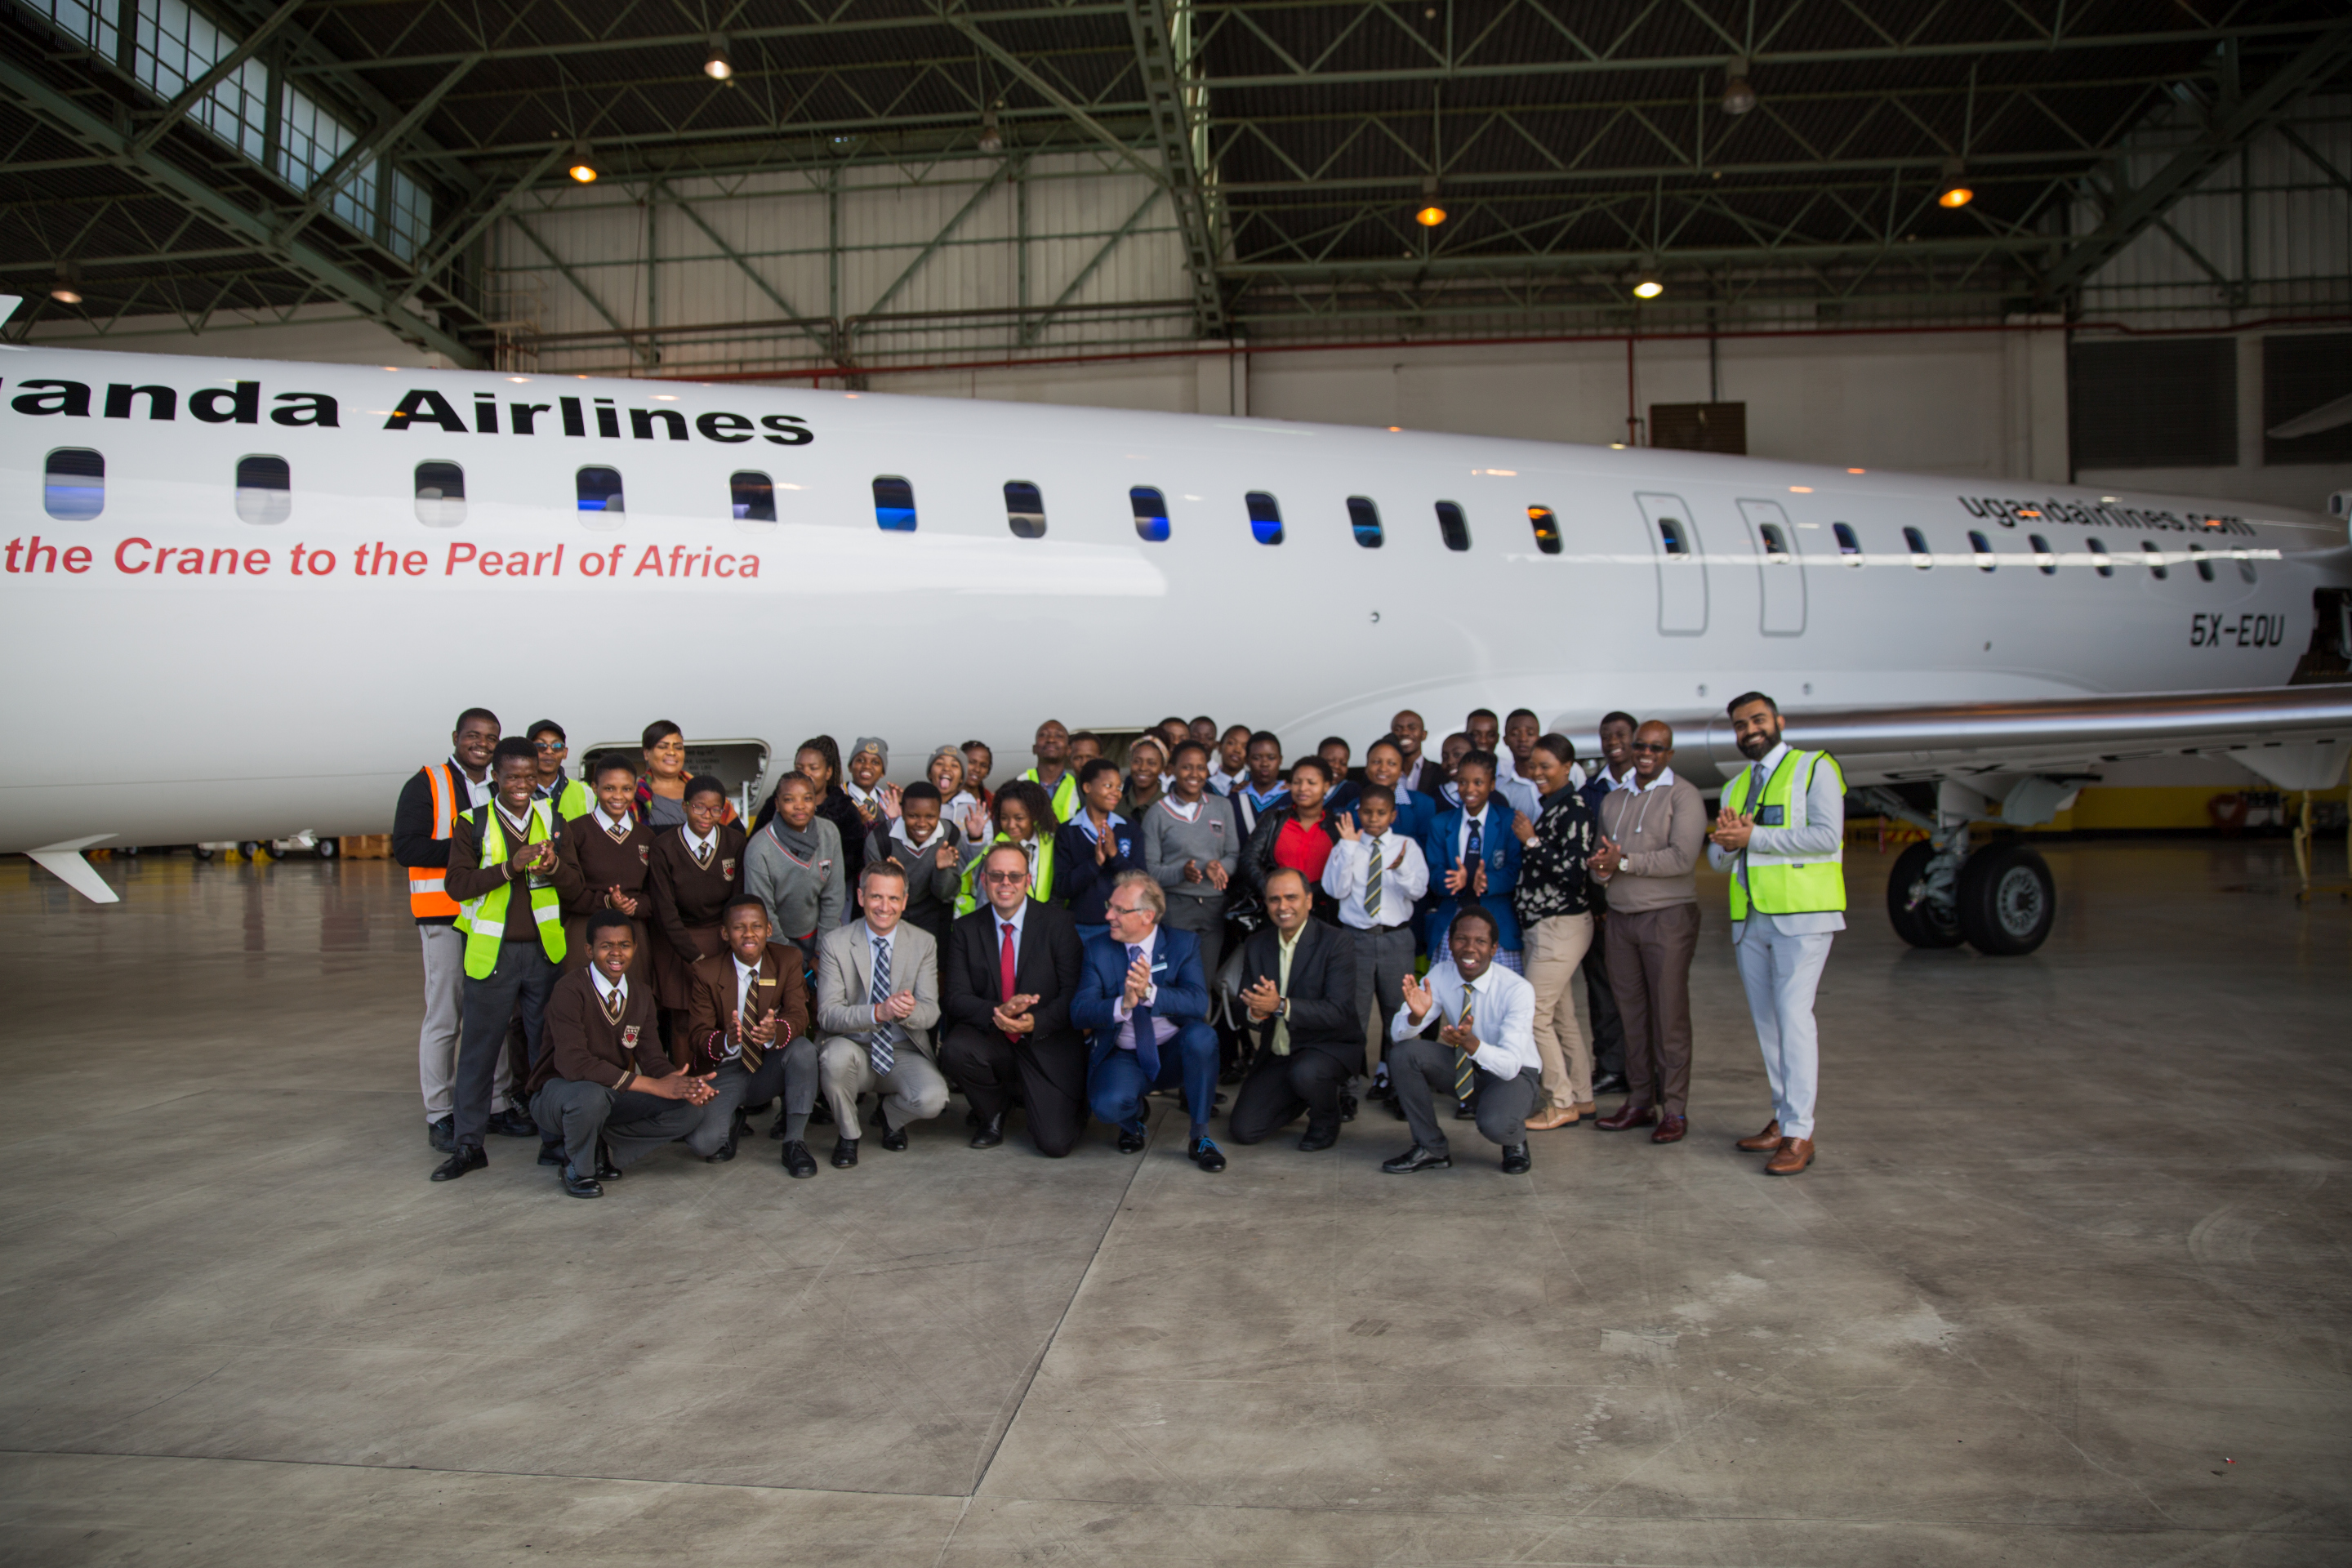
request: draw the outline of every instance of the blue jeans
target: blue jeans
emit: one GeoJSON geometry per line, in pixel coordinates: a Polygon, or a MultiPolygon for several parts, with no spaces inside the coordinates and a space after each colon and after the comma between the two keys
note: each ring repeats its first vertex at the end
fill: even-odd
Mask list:
{"type": "Polygon", "coordinates": [[[1199,1136],[1207,1124],[1214,1105],[1220,1051],[1213,1028],[1203,1020],[1187,1020],[1160,1048],[1160,1072],[1157,1081],[1147,1083],[1136,1051],[1114,1049],[1088,1074],[1087,1095],[1093,1114],[1104,1121],[1124,1129],[1139,1129],[1144,1121],[1144,1099],[1150,1090],[1181,1081],[1194,1135],[1199,1136]]]}

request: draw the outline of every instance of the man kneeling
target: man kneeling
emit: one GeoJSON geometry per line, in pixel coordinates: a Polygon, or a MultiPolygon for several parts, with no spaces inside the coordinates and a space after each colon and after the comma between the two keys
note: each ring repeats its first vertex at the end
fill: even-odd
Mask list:
{"type": "Polygon", "coordinates": [[[635,947],[630,920],[617,910],[591,914],[585,927],[591,963],[557,982],[548,1002],[543,1029],[548,1048],[538,1058],[530,1083],[532,1120],[542,1129],[560,1131],[566,1157],[561,1181],[567,1194],[584,1199],[603,1196],[601,1181],[619,1178],[624,1168],[655,1148],[692,1132],[714,1091],[710,1078],[678,1074],[661,1044],[651,987],[626,979],[635,947]]]}
{"type": "Polygon", "coordinates": [[[1085,943],[1083,976],[1070,1009],[1071,1022],[1091,1032],[1087,1095],[1094,1114],[1117,1128],[1121,1152],[1139,1152],[1148,1142],[1148,1094],[1154,1089],[1181,1083],[1189,1119],[1188,1155],[1205,1170],[1222,1170],[1224,1162],[1207,1135],[1219,1066],[1218,1038],[1207,1020],[1209,995],[1196,936],[1161,924],[1166,897],[1150,871],[1129,870],[1118,874],[1105,902],[1106,930],[1085,943]]]}
{"type": "Polygon", "coordinates": [[[697,1069],[711,1073],[715,1093],[687,1141],[690,1150],[712,1163],[733,1159],[747,1116],[742,1108],[782,1099],[783,1166],[793,1177],[814,1176],[817,1168],[803,1142],[818,1083],[818,1048],[811,1031],[802,951],[793,943],[772,942],[772,923],[762,901],[747,895],[729,902],[721,915],[721,937],[729,951],[693,963],[684,1037],[697,1069]]]}
{"type": "Polygon", "coordinates": [[[1480,904],[1465,902],[1446,932],[1451,959],[1431,970],[1426,986],[1408,973],[1402,980],[1403,1004],[1391,1023],[1391,1078],[1415,1141],[1412,1148],[1381,1165],[1391,1174],[1451,1166],[1447,1140],[1433,1107],[1436,1096],[1473,1103],[1479,1133],[1503,1149],[1502,1171],[1520,1174],[1530,1169],[1524,1122],[1537,1100],[1541,1068],[1533,1037],[1533,989],[1528,980],[1496,963],[1497,922],[1480,904]],[[1423,1037],[1424,1027],[1433,1026],[1433,1037],[1423,1037]]]}
{"type": "Polygon", "coordinates": [[[945,1109],[949,1088],[934,1059],[933,1032],[940,1019],[937,947],[929,932],[904,921],[908,884],[902,866],[888,860],[862,868],[858,892],[862,920],[820,933],[816,1022],[821,1031],[820,1076],[839,1132],[830,1163],[841,1170],[856,1165],[860,1139],[859,1100],[864,1094],[876,1094],[884,1150],[904,1152],[911,1122],[936,1117],[945,1109]]]}

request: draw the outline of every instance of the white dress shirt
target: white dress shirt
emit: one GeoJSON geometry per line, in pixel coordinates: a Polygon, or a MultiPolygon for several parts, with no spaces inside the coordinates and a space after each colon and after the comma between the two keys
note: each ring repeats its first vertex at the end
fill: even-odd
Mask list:
{"type": "Polygon", "coordinates": [[[1455,849],[1455,863],[1457,867],[1466,865],[1469,831],[1473,822],[1479,826],[1482,851],[1493,842],[1493,835],[1500,826],[1490,797],[1489,804],[1475,816],[1465,813],[1457,829],[1455,849]]]}
{"type": "Polygon", "coordinates": [[[1238,785],[1247,778],[1246,767],[1241,772],[1228,773],[1219,764],[1213,764],[1208,776],[1208,786],[1220,795],[1230,796],[1238,785]]]}
{"type": "Polygon", "coordinates": [[[625,1007],[628,992],[625,973],[618,982],[608,981],[602,970],[592,964],[589,969],[600,999],[609,1010],[614,1007],[617,996],[619,1005],[625,1007]]]}
{"type": "Polygon", "coordinates": [[[715,847],[716,826],[709,834],[697,837],[689,824],[680,824],[679,831],[685,843],[699,864],[707,863],[715,847]]]}
{"type": "MultiPolygon", "coordinates": [[[[1499,1078],[1512,1078],[1527,1070],[1540,1070],[1541,1062],[1533,1039],[1534,992],[1530,982],[1495,963],[1469,987],[1474,993],[1475,1007],[1471,1028],[1480,1046],[1469,1055],[1479,1068],[1499,1078]]],[[[1433,997],[1433,1012],[1448,1024],[1460,1020],[1463,1009],[1465,984],[1449,956],[1431,969],[1425,984],[1433,997]]],[[[1400,1007],[1391,1023],[1391,1038],[1396,1042],[1415,1037],[1430,1026],[1431,1017],[1425,1015],[1416,1026],[1408,1005],[1400,1007]]]]}
{"type": "Polygon", "coordinates": [[[614,817],[607,815],[600,803],[592,809],[592,814],[600,828],[617,842],[624,842],[634,828],[634,820],[627,816],[614,817]]]}
{"type": "Polygon", "coordinates": [[[730,952],[737,978],[736,1009],[739,1018],[751,1013],[751,992],[756,984],[760,971],[759,965],[745,965],[740,956],[730,952]]]}
{"type": "Polygon", "coordinates": [[[453,753],[447,761],[452,774],[467,795],[467,809],[478,807],[490,802],[494,795],[493,769],[486,769],[483,778],[478,781],[469,778],[463,766],[453,753]]]}
{"type": "MultiPolygon", "coordinates": [[[[1156,926],[1153,936],[1142,943],[1122,944],[1127,963],[1130,968],[1139,956],[1148,958],[1156,947],[1160,956],[1151,961],[1153,973],[1164,973],[1167,966],[1165,944],[1160,942],[1156,926]]],[[[1117,1048],[1132,1051],[1136,1047],[1131,1012],[1127,1003],[1122,982],[1122,990],[1114,1004],[1113,1016],[1119,1025],[1116,1038],[1117,1048]]],[[[1178,1025],[1155,1012],[1152,1022],[1155,1043],[1163,1047],[1178,1033],[1178,1025]]],[[[1155,978],[1149,985],[1141,1002],[1144,1006],[1156,1006],[1158,985],[1155,978]]]]}
{"type": "Polygon", "coordinates": [[[1376,837],[1366,832],[1352,841],[1343,837],[1334,844],[1322,877],[1323,890],[1339,901],[1341,924],[1350,929],[1397,928],[1411,919],[1413,904],[1428,890],[1428,865],[1418,843],[1393,827],[1376,837]],[[1377,853],[1384,866],[1381,910],[1376,917],[1367,913],[1364,901],[1370,859],[1377,853]],[[1402,850],[1402,864],[1395,864],[1402,850]]]}

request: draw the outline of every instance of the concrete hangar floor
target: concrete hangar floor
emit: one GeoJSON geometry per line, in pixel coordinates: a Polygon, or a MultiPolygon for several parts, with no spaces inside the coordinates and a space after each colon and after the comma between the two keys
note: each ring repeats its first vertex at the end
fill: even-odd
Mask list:
{"type": "Polygon", "coordinates": [[[2215,842],[2057,847],[2063,923],[2042,952],[2021,961],[1905,950],[1874,912],[1837,944],[1821,1001],[1825,1041],[1820,1163],[1777,1182],[1728,1145],[1765,1119],[1762,1077],[1714,900],[1694,982],[1700,1034],[1691,1138],[1677,1147],[1580,1129],[1537,1134],[1532,1176],[1504,1178],[1483,1153],[1448,1173],[1382,1176],[1402,1129],[1373,1107],[1321,1156],[1271,1142],[1200,1173],[1162,1108],[1150,1151],[1122,1158],[1105,1133],[1066,1162],[964,1148],[960,1107],[852,1171],[788,1182],[765,1139],[729,1166],[657,1154],[597,1203],[568,1202],[514,1140],[462,1184],[434,1186],[413,1071],[418,963],[392,866],[115,861],[127,902],[94,909],[19,860],[0,869],[9,1154],[0,1238],[10,1350],[0,1368],[0,1560],[12,1563],[910,1563],[2340,1564],[2352,1558],[2351,1068],[2344,1050],[2352,910],[2286,897],[2284,846],[2215,842]]]}

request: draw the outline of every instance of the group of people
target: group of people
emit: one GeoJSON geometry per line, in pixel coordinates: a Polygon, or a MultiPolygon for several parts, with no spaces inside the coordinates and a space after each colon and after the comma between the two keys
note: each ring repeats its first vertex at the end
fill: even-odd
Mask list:
{"type": "Polygon", "coordinates": [[[1143,1150],[1151,1097],[1176,1094],[1188,1120],[1187,1157],[1206,1172],[1227,1163],[1210,1126],[1232,1089],[1226,1139],[1254,1145],[1304,1118],[1301,1151],[1329,1150],[1366,1099],[1408,1124],[1412,1146],[1381,1166],[1399,1174],[1451,1165],[1447,1121],[1471,1121],[1513,1174],[1531,1168],[1528,1133],[1583,1122],[1669,1144],[1685,1137],[1693,1038],[1687,980],[1702,922],[1695,876],[1701,853],[1729,876],[1733,942],[1771,1087],[1772,1120],[1739,1144],[1780,1176],[1811,1165],[1817,1054],[1812,996],[1843,910],[1843,780],[1833,757],[1787,746],[1773,700],[1749,691],[1728,705],[1745,768],[1726,784],[1716,813],[1674,768],[1670,725],[1607,714],[1592,771],[1531,711],[1475,710],[1431,756],[1421,715],[1400,711],[1360,763],[1339,736],[1289,760],[1273,732],[1171,717],[1108,757],[1101,738],[1049,719],[1034,731],[1032,766],[992,790],[992,753],[979,741],[938,748],[913,782],[893,784],[885,741],[811,739],[747,823],[719,778],[690,773],[677,725],[647,726],[638,756],[604,752],[574,775],[562,726],[546,720],[510,738],[486,709],[460,714],[447,761],[424,766],[402,790],[393,834],[423,944],[426,1000],[419,1068],[436,1183],[487,1166],[488,1134],[536,1138],[566,1194],[594,1198],[640,1156],[671,1142],[710,1162],[730,1161],[766,1109],[789,1175],[816,1176],[810,1123],[833,1127],[832,1165],[854,1168],[869,1121],[889,1152],[962,1094],[972,1148],[1001,1145],[1015,1110],[1040,1154],[1066,1155],[1099,1119],[1127,1153],[1143,1150]],[[1574,1005],[1580,974],[1594,1031],[1589,1045],[1574,1005]]]}

